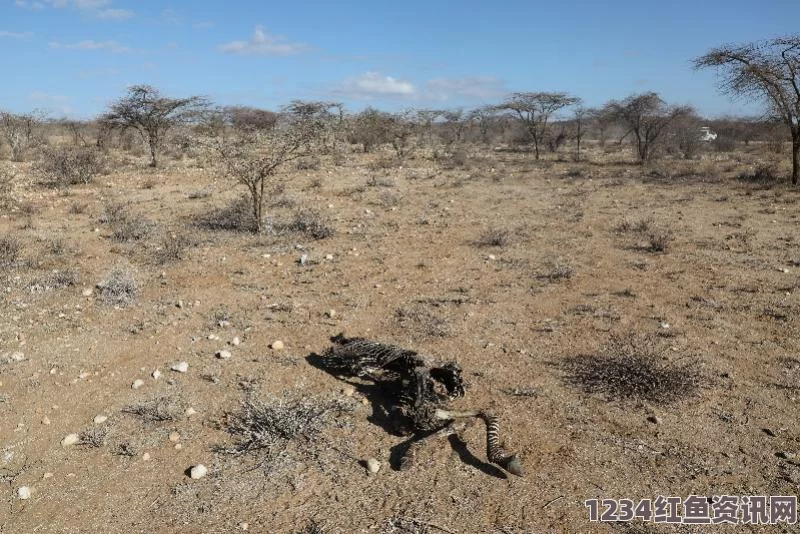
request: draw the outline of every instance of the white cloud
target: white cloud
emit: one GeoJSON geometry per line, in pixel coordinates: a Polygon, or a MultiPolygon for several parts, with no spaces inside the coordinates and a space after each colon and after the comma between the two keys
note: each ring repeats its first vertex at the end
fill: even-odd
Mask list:
{"type": "Polygon", "coordinates": [[[96,17],[100,19],[107,20],[125,20],[133,17],[135,13],[131,10],[127,9],[119,9],[113,8],[111,9],[105,9],[101,10],[96,13],[96,17]]]}
{"type": "Polygon", "coordinates": [[[358,77],[347,80],[336,92],[342,94],[351,96],[364,98],[383,97],[404,97],[409,98],[415,96],[417,90],[413,83],[390,76],[384,75],[377,72],[368,72],[358,77]]]}
{"type": "Polygon", "coordinates": [[[104,41],[84,40],[76,43],[68,43],[50,42],[49,44],[50,48],[59,49],[90,50],[107,50],[116,53],[121,53],[130,52],[131,48],[119,44],[114,41],[104,41]]]}
{"type": "Polygon", "coordinates": [[[257,26],[251,39],[247,41],[235,41],[218,46],[219,50],[226,53],[269,55],[277,56],[290,55],[302,52],[309,48],[306,44],[288,42],[285,38],[271,35],[265,32],[261,26],[257,26]]]}
{"type": "MultiPolygon", "coordinates": [[[[109,0],[75,0],[75,5],[80,9],[95,9],[109,5],[112,2],[109,0]]],[[[66,0],[59,0],[64,2],[66,0]]]]}
{"type": "Polygon", "coordinates": [[[26,0],[16,0],[15,5],[22,8],[29,9],[39,10],[44,8],[44,4],[40,2],[36,1],[31,2],[26,0]]]}
{"type": "Polygon", "coordinates": [[[13,32],[0,30],[0,38],[25,39],[29,38],[33,35],[32,32],[13,32]]]}
{"type": "Polygon", "coordinates": [[[28,100],[36,104],[37,106],[46,108],[49,111],[65,115],[73,115],[75,110],[69,105],[69,98],[63,95],[52,94],[42,91],[34,91],[28,95],[28,100]]]}
{"type": "Polygon", "coordinates": [[[460,78],[435,78],[428,81],[422,92],[425,98],[444,101],[461,98],[481,100],[492,100],[506,95],[509,91],[503,82],[497,78],[488,76],[476,76],[460,78]]]}

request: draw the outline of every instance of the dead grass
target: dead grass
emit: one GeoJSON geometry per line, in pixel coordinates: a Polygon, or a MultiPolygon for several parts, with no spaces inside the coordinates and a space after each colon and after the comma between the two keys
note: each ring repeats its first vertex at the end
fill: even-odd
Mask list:
{"type": "Polygon", "coordinates": [[[509,236],[510,234],[508,230],[496,228],[490,228],[485,231],[474,243],[475,246],[480,247],[503,247],[509,244],[509,236]]]}
{"type": "Polygon", "coordinates": [[[136,404],[127,406],[122,409],[123,413],[135,415],[143,419],[144,421],[153,423],[179,421],[183,416],[187,406],[184,400],[180,397],[176,395],[157,395],[136,404]]]}
{"type": "Polygon", "coordinates": [[[136,299],[140,292],[140,285],[135,276],[135,272],[129,265],[121,264],[113,268],[105,278],[97,285],[100,290],[99,298],[104,304],[122,307],[128,306],[136,299]]]}
{"type": "Polygon", "coordinates": [[[312,209],[303,209],[295,213],[293,221],[286,227],[291,231],[303,233],[307,236],[316,240],[320,240],[332,237],[335,233],[335,229],[327,218],[317,211],[312,209]]]}
{"type": "Polygon", "coordinates": [[[618,401],[645,401],[655,404],[666,404],[693,396],[699,388],[700,376],[694,364],[677,365],[670,362],[664,357],[664,352],[652,338],[629,335],[627,336],[613,336],[601,354],[572,356],[563,360],[561,367],[566,374],[566,382],[588,394],[601,393],[611,400],[618,401]]]}
{"type": "Polygon", "coordinates": [[[79,433],[79,443],[83,446],[89,448],[100,448],[105,446],[109,432],[109,428],[106,426],[91,426],[79,433]]]}
{"type": "Polygon", "coordinates": [[[0,267],[8,268],[14,265],[19,260],[23,246],[21,240],[15,236],[0,236],[0,267]]]}
{"type": "Polygon", "coordinates": [[[299,445],[297,449],[304,454],[310,454],[313,450],[325,446],[320,434],[325,428],[338,422],[344,413],[352,412],[353,407],[341,399],[329,399],[310,397],[303,398],[277,399],[267,402],[249,399],[244,401],[239,412],[227,414],[225,429],[237,439],[232,448],[222,448],[221,451],[232,455],[257,454],[264,465],[268,465],[286,454],[288,445],[293,442],[299,445]]]}

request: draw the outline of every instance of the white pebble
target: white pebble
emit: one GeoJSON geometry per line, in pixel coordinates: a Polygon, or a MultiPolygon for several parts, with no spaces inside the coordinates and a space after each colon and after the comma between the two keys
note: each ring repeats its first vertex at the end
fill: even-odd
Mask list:
{"type": "Polygon", "coordinates": [[[51,472],[47,472],[43,474],[43,479],[48,479],[53,477],[55,475],[51,472]]]}
{"type": "Polygon", "coordinates": [[[143,385],[144,387],[144,381],[141,379],[137,379],[132,383],[131,387],[135,390],[141,388],[143,385]]]}
{"type": "Polygon", "coordinates": [[[492,261],[496,259],[496,256],[492,254],[489,254],[487,257],[488,260],[492,261]]]}
{"type": "Polygon", "coordinates": [[[151,459],[151,455],[149,453],[145,452],[142,456],[142,460],[144,461],[148,461],[151,459]]]}
{"type": "Polygon", "coordinates": [[[87,288],[82,291],[82,296],[87,297],[93,296],[92,295],[93,293],[93,289],[91,288],[87,288]]]}
{"type": "Polygon", "coordinates": [[[61,446],[69,446],[74,445],[80,442],[80,436],[76,433],[71,433],[64,437],[61,442],[61,446]]]}
{"type": "Polygon", "coordinates": [[[44,416],[41,422],[44,425],[50,425],[51,423],[50,419],[46,416],[44,416]]]}
{"type": "Polygon", "coordinates": [[[275,340],[270,346],[271,349],[276,350],[282,350],[284,347],[284,343],[280,340],[275,340]]]}
{"type": "Polygon", "coordinates": [[[198,479],[202,478],[206,475],[208,471],[206,467],[202,463],[192,467],[190,471],[190,477],[193,479],[198,479]]]}
{"type": "Polygon", "coordinates": [[[189,366],[188,362],[184,361],[183,361],[176,363],[171,366],[171,370],[181,373],[186,373],[188,370],[189,366]]]}
{"type": "Polygon", "coordinates": [[[246,531],[249,529],[249,523],[245,522],[240,522],[238,526],[241,530],[246,531]]]}
{"type": "Polygon", "coordinates": [[[30,498],[31,494],[31,489],[27,486],[22,486],[17,489],[17,494],[20,500],[26,500],[30,498]]]}
{"type": "Polygon", "coordinates": [[[331,261],[335,258],[334,257],[332,254],[327,254],[325,257],[326,260],[331,261]]]}
{"type": "Polygon", "coordinates": [[[220,350],[215,353],[215,354],[217,358],[222,359],[230,359],[232,356],[231,352],[226,350],[220,350]]]}
{"type": "Polygon", "coordinates": [[[239,346],[241,342],[240,338],[238,337],[234,337],[231,341],[231,345],[235,346],[239,346]]]}
{"type": "Polygon", "coordinates": [[[207,337],[208,340],[219,340],[219,338],[217,335],[213,334],[209,334],[207,337]]]}
{"type": "Polygon", "coordinates": [[[180,435],[177,431],[173,431],[169,436],[169,440],[172,442],[178,442],[180,439],[180,435]]]}
{"type": "Polygon", "coordinates": [[[369,473],[374,474],[380,470],[381,466],[380,462],[374,458],[369,458],[366,462],[366,466],[369,473]]]}
{"type": "Polygon", "coordinates": [[[188,416],[191,416],[196,414],[197,413],[195,409],[192,407],[190,407],[185,410],[185,414],[188,416]]]}
{"type": "Polygon", "coordinates": [[[154,380],[158,380],[161,376],[162,374],[160,370],[158,369],[157,369],[153,371],[151,376],[154,380]]]}
{"type": "Polygon", "coordinates": [[[108,417],[104,415],[98,415],[93,418],[93,422],[96,424],[101,424],[107,421],[108,417]]]}
{"type": "Polygon", "coordinates": [[[330,309],[325,312],[325,314],[327,317],[332,319],[336,317],[337,313],[334,309],[330,309]]]}

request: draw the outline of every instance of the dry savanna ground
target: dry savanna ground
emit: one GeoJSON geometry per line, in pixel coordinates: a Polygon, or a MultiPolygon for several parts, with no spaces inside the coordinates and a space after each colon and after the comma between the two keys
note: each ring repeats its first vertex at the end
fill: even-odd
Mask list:
{"type": "MultiPolygon", "coordinates": [[[[630,523],[589,524],[584,499],[703,495],[797,495],[800,475],[797,397],[800,392],[798,190],[753,172],[774,160],[785,175],[785,162],[754,147],[734,153],[707,153],[692,161],[664,160],[645,167],[631,164],[631,154],[593,151],[583,163],[548,155],[539,163],[526,153],[477,151],[456,162],[436,162],[420,154],[401,165],[387,165],[389,155],[357,154],[290,164],[282,176],[285,188],[269,198],[267,231],[259,235],[223,228],[237,222],[233,203],[244,191],[199,159],[165,159],[162,169],[148,170],[145,158],[114,153],[109,173],[86,185],[57,190],[38,184],[29,164],[0,163],[17,177],[3,192],[5,205],[0,222],[0,533],[92,532],[471,533],[709,531],[699,528],[630,523]],[[340,332],[395,344],[462,366],[469,388],[454,409],[488,409],[499,416],[506,446],[522,455],[526,474],[516,478],[487,463],[482,424],[468,423],[455,435],[430,439],[408,471],[396,468],[405,438],[388,432],[367,381],[340,379],[309,363],[309,355],[330,347],[329,337],[340,332]],[[207,475],[193,480],[189,470],[202,463],[207,475]],[[365,469],[370,457],[382,465],[376,474],[365,469]]],[[[789,531],[787,524],[767,527],[716,526],[713,531],[789,531]]]]}

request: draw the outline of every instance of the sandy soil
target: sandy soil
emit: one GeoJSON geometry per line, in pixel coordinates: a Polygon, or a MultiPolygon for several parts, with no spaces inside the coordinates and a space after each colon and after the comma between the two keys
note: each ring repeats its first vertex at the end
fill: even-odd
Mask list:
{"type": "MultiPolygon", "coordinates": [[[[376,156],[351,154],[344,165],[289,171],[285,191],[267,210],[277,229],[301,209],[314,209],[337,233],[323,240],[288,231],[255,235],[206,229],[196,221],[242,193],[213,170],[188,161],[169,160],[163,169],[147,170],[143,159],[120,162],[96,183],[59,192],[22,179],[13,193],[22,204],[0,217],[0,232],[22,243],[18,258],[3,267],[0,312],[0,525],[1,533],[140,532],[438,532],[707,532],[709,527],[590,523],[585,499],[704,495],[797,495],[800,476],[797,395],[800,388],[797,191],[785,185],[750,183],[733,178],[756,158],[706,155],[702,161],[661,163],[650,169],[597,157],[604,163],[536,162],[522,154],[500,152],[473,158],[467,167],[449,169],[420,157],[399,168],[375,169],[376,156]],[[483,426],[469,423],[457,438],[433,440],[410,471],[393,469],[392,451],[405,440],[375,422],[371,400],[360,383],[352,397],[341,393],[348,384],[309,364],[308,355],[328,348],[330,336],[340,333],[394,343],[463,367],[470,389],[453,407],[489,409],[500,416],[506,445],[522,455],[527,476],[509,477],[485,461],[483,426]],[[603,354],[613,334],[634,334],[668,366],[691,366],[698,377],[699,390],[666,404],[585,392],[570,382],[562,362],[571,357],[603,354]],[[225,428],[246,397],[270,403],[307,399],[346,406],[313,440],[288,442],[278,457],[226,454],[237,440],[225,428]],[[96,285],[120,264],[133,273],[142,291],[129,307],[108,305],[96,285]],[[124,203],[134,220],[151,223],[144,238],[118,243],[103,218],[109,202],[124,203]],[[190,241],[181,259],[159,263],[159,249],[172,232],[190,241]],[[638,222],[670,234],[665,251],[651,251],[649,234],[629,229],[638,222]],[[97,444],[60,445],[64,436],[88,430],[97,444]],[[209,475],[192,481],[186,470],[202,462],[209,475]],[[147,421],[147,407],[160,406],[168,420],[147,421]],[[374,456],[383,466],[370,476],[361,462],[374,456]],[[169,370],[179,360],[190,364],[186,374],[169,370]],[[31,488],[30,500],[16,498],[20,486],[31,488]],[[215,358],[218,350],[229,350],[231,359],[215,358]],[[286,344],[280,351],[269,348],[276,339],[286,344]]],[[[789,531],[789,525],[749,526],[713,526],[713,531],[789,531]]]]}

